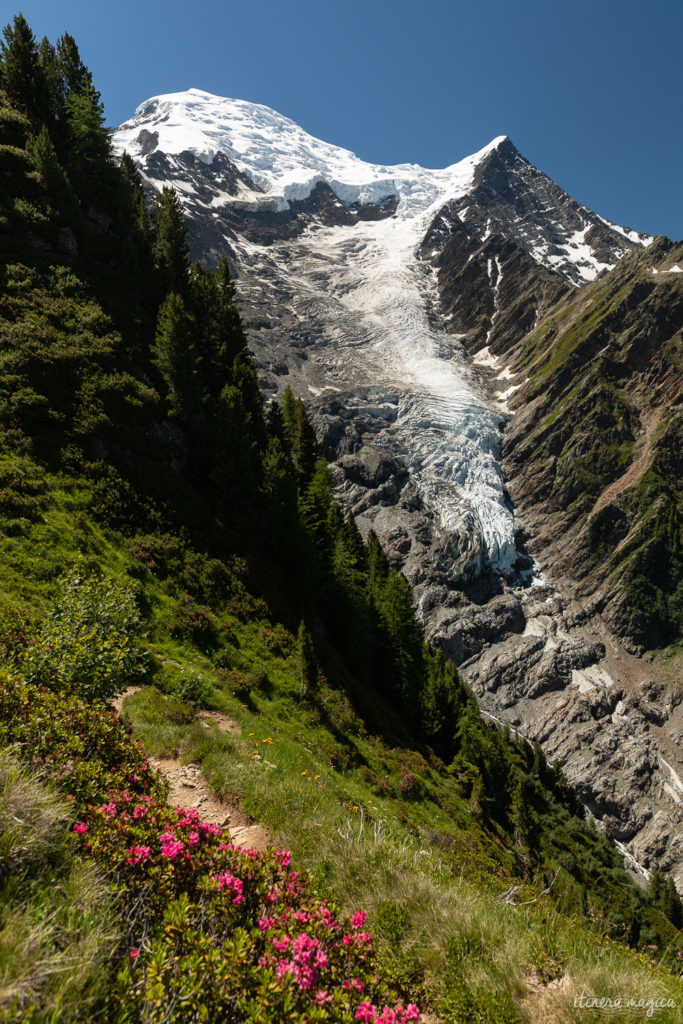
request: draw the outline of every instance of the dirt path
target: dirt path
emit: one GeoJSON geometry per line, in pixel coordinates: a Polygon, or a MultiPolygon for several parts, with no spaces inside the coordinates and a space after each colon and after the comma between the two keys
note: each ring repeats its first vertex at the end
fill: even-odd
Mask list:
{"type": "MultiPolygon", "coordinates": [[[[217,824],[226,830],[233,844],[263,852],[272,841],[268,830],[262,825],[254,824],[248,815],[234,802],[221,800],[212,792],[198,764],[183,764],[180,758],[162,759],[150,757],[148,762],[165,777],[169,784],[168,804],[173,807],[196,808],[203,820],[217,824]]],[[[207,729],[214,728],[237,736],[241,730],[239,724],[227,715],[211,711],[202,711],[197,718],[207,729]]],[[[114,709],[120,714],[126,699],[141,691],[142,687],[131,687],[112,702],[114,709]]]]}

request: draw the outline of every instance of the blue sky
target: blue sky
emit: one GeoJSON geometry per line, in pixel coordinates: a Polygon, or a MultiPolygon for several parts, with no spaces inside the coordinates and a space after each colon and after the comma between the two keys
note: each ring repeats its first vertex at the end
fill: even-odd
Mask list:
{"type": "Polygon", "coordinates": [[[18,0],[16,9],[4,3],[3,25],[20,8],[36,33],[54,39],[65,30],[73,34],[102,94],[110,124],[128,119],[138,104],[152,95],[195,87],[221,95],[269,104],[313,134],[353,150],[365,160],[384,163],[411,162],[434,167],[447,165],[482,147],[496,135],[508,134],[521,152],[577,199],[611,220],[652,233],[683,239],[683,0],[395,0],[391,5],[383,0],[256,0],[210,0],[150,2],[143,0],[18,0]]]}

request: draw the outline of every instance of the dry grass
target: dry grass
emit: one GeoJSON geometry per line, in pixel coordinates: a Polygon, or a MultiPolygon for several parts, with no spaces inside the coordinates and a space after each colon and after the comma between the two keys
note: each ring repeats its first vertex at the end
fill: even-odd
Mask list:
{"type": "Polygon", "coordinates": [[[0,1020],[86,1021],[109,980],[107,964],[118,943],[112,898],[105,880],[94,866],[76,859],[74,842],[69,830],[69,816],[62,797],[47,786],[41,778],[21,766],[11,750],[0,751],[0,900],[0,1020]]]}

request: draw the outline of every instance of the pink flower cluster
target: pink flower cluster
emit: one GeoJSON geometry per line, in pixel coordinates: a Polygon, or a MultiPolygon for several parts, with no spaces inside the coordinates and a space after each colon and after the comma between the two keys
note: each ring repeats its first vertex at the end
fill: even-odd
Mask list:
{"type": "Polygon", "coordinates": [[[318,980],[319,970],[327,966],[329,962],[328,956],[319,945],[319,941],[304,932],[297,936],[292,943],[292,956],[290,960],[281,959],[276,969],[276,976],[281,978],[287,975],[291,975],[300,989],[306,991],[313,989],[318,980]]]}
{"type": "Polygon", "coordinates": [[[420,1022],[420,1012],[415,1004],[409,1004],[406,1008],[398,1007],[393,1010],[386,1006],[382,1011],[377,1010],[373,1005],[367,1002],[362,1002],[358,1008],[356,1014],[356,1020],[370,1024],[408,1024],[408,1022],[420,1022]]]}
{"type": "MultiPolygon", "coordinates": [[[[318,1007],[318,1015],[334,1017],[336,1010],[367,1024],[412,1024],[421,1018],[415,1005],[376,1007],[372,1002],[375,973],[363,974],[373,966],[372,937],[364,930],[367,914],[357,909],[349,921],[338,921],[327,903],[311,899],[295,870],[290,872],[291,854],[287,849],[264,854],[234,846],[219,826],[202,821],[196,808],[172,810],[144,796],[132,797],[112,791],[107,794],[107,803],[89,809],[93,817],[73,827],[81,837],[90,828],[95,845],[103,835],[115,869],[125,866],[130,884],[144,880],[147,872],[165,866],[158,878],[163,894],[190,888],[204,894],[207,876],[212,879],[218,899],[234,905],[236,917],[251,933],[255,963],[274,972],[285,993],[296,994],[297,1006],[318,1007]]],[[[141,951],[136,946],[128,951],[132,963],[141,951]]]]}
{"type": "Polygon", "coordinates": [[[162,843],[161,850],[161,856],[170,860],[174,860],[183,853],[185,848],[183,842],[174,838],[162,843]]]}
{"type": "Polygon", "coordinates": [[[149,846],[139,845],[128,848],[126,852],[129,854],[126,864],[130,864],[134,865],[148,859],[151,854],[151,849],[149,846]]]}
{"type": "Polygon", "coordinates": [[[234,876],[228,871],[215,876],[219,890],[226,889],[233,894],[232,903],[238,906],[244,902],[244,897],[243,893],[244,887],[243,881],[234,876]]]}

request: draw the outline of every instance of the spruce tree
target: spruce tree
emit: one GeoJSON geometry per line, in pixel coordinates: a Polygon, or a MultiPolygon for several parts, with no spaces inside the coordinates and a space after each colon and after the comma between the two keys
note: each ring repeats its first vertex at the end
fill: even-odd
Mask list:
{"type": "Polygon", "coordinates": [[[298,653],[300,680],[300,693],[303,698],[316,690],[318,676],[318,667],[311,635],[302,619],[299,626],[298,635],[298,653]]]}
{"type": "Polygon", "coordinates": [[[285,440],[284,419],[281,407],[277,400],[273,400],[267,405],[266,416],[266,426],[267,432],[270,438],[275,438],[279,441],[283,451],[288,447],[285,440]]]}
{"type": "Polygon", "coordinates": [[[25,111],[32,120],[38,120],[40,103],[44,90],[37,41],[23,14],[15,15],[12,23],[5,26],[0,44],[0,68],[2,84],[10,99],[25,111]]]}
{"type": "Polygon", "coordinates": [[[200,408],[200,395],[198,375],[198,361],[193,343],[191,327],[182,297],[172,291],[165,300],[159,310],[155,340],[153,348],[153,360],[160,371],[167,387],[170,411],[174,414],[186,419],[198,413],[200,408]]]}
{"type": "Polygon", "coordinates": [[[68,131],[68,140],[70,159],[70,164],[82,177],[88,173],[90,164],[94,164],[97,172],[101,171],[99,165],[109,159],[111,154],[111,134],[105,125],[104,109],[99,92],[91,85],[81,92],[72,92],[67,96],[64,106],[64,116],[68,131]]]}
{"type": "Polygon", "coordinates": [[[83,94],[89,91],[93,86],[92,75],[82,61],[76,42],[70,34],[64,33],[57,41],[57,63],[59,72],[61,93],[63,100],[71,93],[83,94]]]}
{"type": "Polygon", "coordinates": [[[133,312],[137,313],[146,306],[151,307],[150,296],[153,265],[151,228],[141,179],[135,163],[125,152],[121,158],[116,221],[116,229],[121,239],[121,257],[120,276],[127,285],[127,292],[130,297],[133,312]]]}
{"type": "Polygon", "coordinates": [[[540,836],[538,816],[532,807],[533,788],[528,777],[524,775],[519,775],[512,796],[510,816],[514,827],[517,840],[528,852],[533,852],[537,849],[540,836]]]}
{"type": "Polygon", "coordinates": [[[78,216],[78,202],[72,188],[66,172],[59,162],[55,148],[45,125],[43,125],[39,133],[29,144],[27,148],[33,160],[41,180],[41,184],[49,194],[60,213],[72,221],[78,216]]]}
{"type": "Polygon", "coordinates": [[[326,461],[320,460],[316,465],[311,481],[301,498],[300,505],[302,521],[313,539],[320,554],[326,556],[329,552],[328,515],[332,501],[333,483],[331,472],[326,461]]]}
{"type": "Polygon", "coordinates": [[[312,479],[317,462],[320,457],[320,450],[314,430],[301,399],[295,398],[288,385],[283,396],[282,410],[285,434],[291,451],[294,464],[297,471],[300,489],[305,489],[312,479]]]}
{"type": "Polygon", "coordinates": [[[216,351],[216,370],[218,374],[226,374],[237,356],[247,353],[248,348],[245,326],[236,303],[236,293],[227,258],[222,256],[216,271],[215,280],[218,299],[218,343],[216,351]]]}
{"type": "Polygon", "coordinates": [[[156,195],[154,200],[155,218],[155,233],[154,254],[160,292],[163,297],[170,291],[186,297],[188,286],[189,250],[184,217],[180,201],[174,189],[164,186],[161,192],[156,195]]]}

